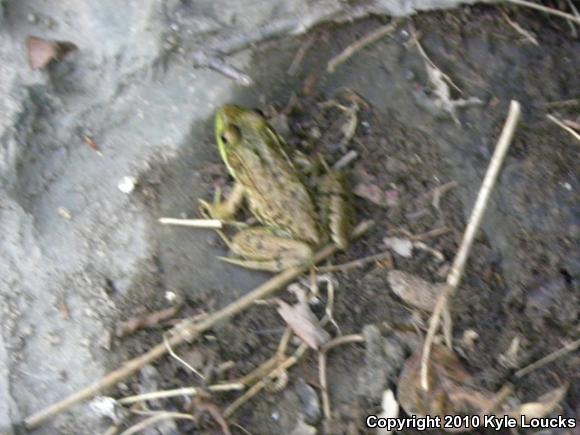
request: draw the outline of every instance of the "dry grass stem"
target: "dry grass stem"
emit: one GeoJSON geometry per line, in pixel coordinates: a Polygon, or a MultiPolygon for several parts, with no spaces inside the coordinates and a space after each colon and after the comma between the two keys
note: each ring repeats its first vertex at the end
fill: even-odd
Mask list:
{"type": "Polygon", "coordinates": [[[287,74],[293,76],[297,73],[301,66],[305,56],[314,43],[318,40],[318,35],[311,35],[307,40],[302,43],[297,52],[287,71],[287,74]]]}
{"type": "Polygon", "coordinates": [[[580,134],[560,120],[554,116],[550,114],[546,115],[548,119],[566,131],[579,141],[580,141],[580,134]]]}
{"type": "Polygon", "coordinates": [[[580,25],[580,18],[570,14],[563,12],[559,10],[547,7],[539,4],[524,0],[505,0],[509,3],[527,7],[534,9],[553,15],[561,17],[574,22],[580,25]]]}
{"type": "MultiPolygon", "coordinates": [[[[429,359],[432,344],[439,326],[442,314],[446,311],[448,298],[455,292],[461,279],[472,245],[481,222],[490,196],[498,176],[501,167],[510,145],[521,114],[520,104],[512,99],[508,115],[483,181],[464,234],[463,239],[446,280],[446,286],[439,296],[429,323],[429,328],[423,346],[420,371],[421,381],[421,386],[425,391],[429,391],[428,375],[429,359]]],[[[450,332],[448,327],[445,336],[449,336],[450,332]]]]}
{"type": "Polygon", "coordinates": [[[563,356],[568,353],[573,352],[580,347],[580,339],[577,339],[556,351],[546,356],[535,362],[516,372],[515,375],[518,378],[525,376],[533,371],[538,369],[555,360],[563,356]]]}
{"type": "Polygon", "coordinates": [[[394,31],[403,20],[398,19],[394,19],[388,24],[380,27],[356,41],[343,50],[341,53],[331,59],[328,63],[326,72],[333,73],[338,66],[347,60],[360,50],[386,36],[394,31]]]}
{"type": "Polygon", "coordinates": [[[458,92],[463,95],[463,91],[454,83],[452,79],[439,68],[437,66],[431,59],[427,54],[421,44],[420,44],[418,36],[414,26],[411,26],[411,34],[414,42],[420,54],[427,63],[433,68],[440,72],[444,80],[458,92]]]}
{"type": "Polygon", "coordinates": [[[334,348],[346,344],[359,343],[363,343],[366,341],[364,335],[360,334],[350,334],[352,335],[341,336],[334,339],[330,341],[323,346],[320,351],[324,353],[328,352],[334,348]]]}
{"type": "Polygon", "coordinates": [[[163,217],[158,219],[158,222],[163,225],[169,225],[184,226],[198,228],[219,229],[223,229],[223,224],[220,220],[214,219],[182,219],[163,217]]]}
{"type": "MultiPolygon", "coordinates": [[[[362,267],[370,263],[381,261],[388,260],[392,258],[391,251],[387,251],[381,253],[365,257],[345,263],[336,265],[321,266],[317,269],[319,273],[341,272],[345,272],[353,269],[362,267]]],[[[392,259],[390,262],[390,267],[392,267],[392,259]]]]}
{"type": "MultiPolygon", "coordinates": [[[[175,328],[175,333],[167,340],[170,346],[174,347],[186,341],[190,341],[196,338],[203,332],[211,328],[216,324],[242,312],[253,305],[256,300],[263,299],[270,296],[301,275],[309,269],[310,265],[290,268],[276,275],[241,298],[212,314],[208,315],[196,324],[192,322],[179,328],[175,328]]],[[[145,353],[131,360],[125,362],[122,367],[110,373],[93,384],[42,410],[24,419],[24,426],[29,429],[37,427],[47,420],[65,411],[75,404],[94,397],[102,391],[115,385],[138,371],[144,366],[155,361],[167,353],[167,347],[165,343],[160,343],[145,353]]],[[[333,244],[329,244],[316,253],[313,260],[315,264],[329,257],[338,251],[338,247],[333,244]]],[[[373,221],[364,221],[353,230],[352,238],[358,238],[369,230],[373,225],[373,221]]]]}
{"type": "MultiPolygon", "coordinates": [[[[162,399],[179,396],[197,396],[201,390],[195,387],[187,387],[168,390],[158,391],[125,397],[116,401],[122,405],[126,405],[140,402],[150,400],[162,399]]],[[[229,383],[227,384],[217,384],[208,386],[208,390],[211,392],[237,391],[245,389],[245,385],[241,383],[229,383]]]]}
{"type": "Polygon", "coordinates": [[[536,46],[540,46],[536,38],[531,32],[526,30],[523,28],[516,22],[510,19],[509,15],[503,10],[502,9],[502,13],[506,21],[515,31],[521,35],[527,40],[536,46]]]}
{"type": "Polygon", "coordinates": [[[148,427],[153,425],[163,420],[170,419],[185,419],[194,421],[195,420],[193,416],[189,414],[174,412],[170,412],[162,411],[138,423],[124,431],[119,435],[132,435],[137,433],[148,427]]]}

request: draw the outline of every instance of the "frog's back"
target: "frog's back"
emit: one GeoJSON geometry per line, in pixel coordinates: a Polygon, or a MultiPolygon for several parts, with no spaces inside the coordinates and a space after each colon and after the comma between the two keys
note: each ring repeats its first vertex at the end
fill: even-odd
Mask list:
{"type": "Polygon", "coordinates": [[[246,189],[246,195],[251,209],[256,218],[266,225],[288,233],[296,239],[303,240],[315,245],[320,243],[317,214],[313,201],[292,163],[282,148],[277,146],[269,146],[258,138],[254,138],[247,143],[253,144],[239,150],[239,162],[244,162],[245,170],[236,171],[236,177],[246,189]]]}

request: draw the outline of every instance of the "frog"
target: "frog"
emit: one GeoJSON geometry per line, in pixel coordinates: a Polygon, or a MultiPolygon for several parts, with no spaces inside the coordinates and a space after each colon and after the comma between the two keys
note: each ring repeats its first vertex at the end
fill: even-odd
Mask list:
{"type": "Polygon", "coordinates": [[[285,142],[271,126],[260,111],[236,105],[225,105],[218,109],[215,118],[215,136],[220,156],[234,181],[234,185],[227,199],[223,200],[218,195],[212,203],[200,200],[202,208],[209,217],[223,221],[232,221],[246,200],[249,210],[259,224],[239,230],[231,239],[220,233],[234,257],[219,257],[225,261],[245,268],[276,272],[292,267],[312,264],[316,250],[330,241],[341,251],[348,248],[352,211],[342,172],[325,167],[324,174],[313,174],[312,166],[301,167],[291,158],[285,142]]]}

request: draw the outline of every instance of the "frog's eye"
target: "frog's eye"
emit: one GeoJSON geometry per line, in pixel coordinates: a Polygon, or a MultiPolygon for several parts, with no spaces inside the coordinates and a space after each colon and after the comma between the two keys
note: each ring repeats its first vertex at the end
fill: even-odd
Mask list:
{"type": "Polygon", "coordinates": [[[241,134],[239,129],[237,126],[233,125],[229,125],[229,126],[225,128],[220,137],[221,141],[226,145],[231,145],[237,143],[240,139],[241,134]]]}

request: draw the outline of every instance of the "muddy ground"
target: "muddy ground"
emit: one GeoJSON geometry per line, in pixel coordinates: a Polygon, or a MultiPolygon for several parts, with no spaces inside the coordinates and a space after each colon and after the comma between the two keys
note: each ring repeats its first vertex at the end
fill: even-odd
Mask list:
{"type": "MultiPolygon", "coordinates": [[[[348,250],[331,259],[337,264],[386,250],[382,239],[407,232],[418,235],[445,225],[451,231],[424,242],[445,256],[442,262],[426,251],[415,250],[412,259],[393,254],[394,266],[432,281],[443,281],[446,267],[453,257],[512,98],[522,103],[523,116],[469,261],[463,282],[452,304],[455,349],[481,388],[495,391],[511,380],[521,401],[533,400],[566,380],[571,386],[557,414],[580,418],[579,354],[572,353],[518,380],[513,372],[579,337],[578,308],[580,270],[578,172],[580,149],[573,137],[545,119],[548,112],[578,121],[579,106],[551,104],[579,97],[580,45],[564,22],[521,10],[513,10],[510,17],[536,36],[539,46],[531,43],[509,25],[499,8],[479,6],[417,16],[412,21],[430,58],[469,96],[478,97],[484,104],[458,110],[460,124],[427,108],[425,63],[410,41],[410,22],[404,22],[396,32],[353,56],[332,74],[325,73],[327,61],[354,40],[386,22],[375,18],[343,26],[325,25],[302,37],[273,41],[241,57],[256,86],[232,88],[231,92],[193,97],[187,90],[198,74],[226,81],[211,72],[191,72],[181,53],[168,56],[160,79],[139,73],[115,92],[113,119],[102,109],[85,112],[81,118],[67,119],[67,108],[74,107],[77,89],[90,89],[88,78],[79,77],[73,61],[51,67],[49,91],[38,92],[25,151],[8,194],[15,204],[3,217],[7,230],[18,235],[18,243],[8,236],[3,242],[11,252],[21,293],[3,296],[14,318],[4,326],[4,340],[11,357],[8,369],[13,422],[73,392],[129,356],[136,356],[161,340],[162,326],[120,340],[111,336],[117,323],[145,310],[152,311],[168,307],[167,292],[175,293],[184,305],[178,317],[211,311],[224,306],[268,278],[268,274],[241,270],[214,258],[227,252],[222,242],[209,231],[159,226],[158,216],[196,217],[198,198],[210,198],[216,186],[228,183],[212,138],[212,115],[218,105],[228,102],[261,108],[266,114],[277,114],[292,105],[286,120],[277,117],[290,146],[311,154],[320,153],[331,163],[352,149],[360,156],[348,169],[351,185],[371,184],[394,199],[385,206],[354,195],[356,220],[373,219],[377,226],[348,250]],[[347,106],[356,100],[360,107],[357,132],[347,144],[340,144],[344,114],[339,110],[321,111],[320,104],[333,98],[347,106]],[[307,52],[296,76],[286,72],[298,49],[313,36],[317,40],[307,52]],[[89,128],[104,150],[102,158],[78,139],[80,127],[89,128]],[[127,196],[116,189],[121,175],[134,175],[138,187],[127,196]],[[61,268],[38,272],[35,263],[45,256],[60,258],[61,268]],[[438,187],[452,181],[458,185],[442,195],[438,210],[431,201],[438,187]],[[206,122],[189,125],[186,110],[207,112],[206,122]],[[141,107],[131,93],[150,82],[151,88],[141,107]],[[467,329],[479,335],[472,347],[462,339],[467,329]],[[515,338],[521,343],[513,359],[505,357],[515,338]],[[55,282],[50,296],[39,290],[47,280],[55,282]],[[127,121],[138,134],[122,135],[127,121]],[[75,293],[77,282],[92,290],[75,293]],[[70,218],[57,211],[60,206],[70,211],[70,218]]],[[[424,314],[414,312],[390,291],[385,263],[375,263],[334,276],[337,283],[334,317],[343,334],[357,334],[374,324],[396,347],[374,353],[362,345],[341,346],[329,355],[328,374],[334,422],[329,433],[365,434],[363,416],[379,410],[383,390],[396,387],[398,372],[418,338],[408,331],[425,331],[424,314]]],[[[191,363],[207,367],[233,360],[234,366],[221,377],[234,381],[274,354],[284,326],[274,307],[259,305],[215,328],[197,343],[180,348],[180,354],[191,363]]],[[[299,396],[304,382],[318,389],[317,357],[311,352],[290,371],[288,384],[280,393],[263,392],[237,412],[231,424],[232,433],[290,433],[306,412],[299,396]]],[[[199,384],[198,377],[173,359],[165,358],[152,369],[127,381],[110,394],[118,398],[150,388],[165,389],[199,384]]],[[[84,433],[85,421],[103,430],[110,424],[85,406],[37,433],[84,433]]],[[[207,415],[199,424],[181,423],[154,433],[222,433],[207,415]]],[[[166,409],[182,410],[184,399],[152,404],[166,409]]],[[[215,398],[217,406],[225,406],[238,396],[233,393],[215,398]]]]}

